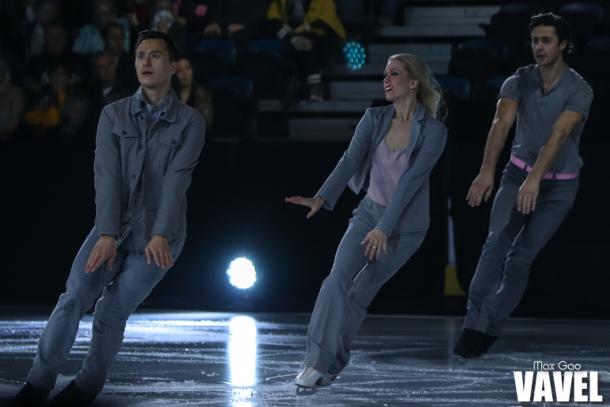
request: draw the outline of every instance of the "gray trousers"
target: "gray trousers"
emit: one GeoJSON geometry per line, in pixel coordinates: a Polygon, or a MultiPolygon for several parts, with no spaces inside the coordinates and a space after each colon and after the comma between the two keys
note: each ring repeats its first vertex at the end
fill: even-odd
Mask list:
{"type": "Polygon", "coordinates": [[[361,244],[366,235],[374,228],[383,214],[384,208],[366,196],[354,211],[354,216],[350,219],[348,228],[337,249],[333,265],[330,273],[323,282],[310,319],[307,336],[305,366],[313,367],[323,372],[337,374],[349,363],[349,348],[366,315],[367,308],[379,290],[407,261],[420,246],[425,236],[425,231],[406,233],[398,233],[388,238],[388,255],[382,254],[378,260],[370,261],[364,254],[365,246],[361,244]]]}
{"type": "MultiPolygon", "coordinates": [[[[122,344],[127,319],[135,310],[164,276],[167,271],[159,268],[153,263],[148,266],[144,254],[132,251],[133,241],[129,236],[117,250],[117,257],[112,269],[108,271],[106,263],[92,273],[85,273],[84,268],[90,253],[98,238],[95,227],[87,237],[75,258],[66,285],[66,290],[60,297],[47,323],[39,340],[37,354],[26,381],[38,387],[51,390],[55,384],[56,378],[73,345],[81,319],[99,297],[95,306],[90,349],[81,369],[75,379],[77,386],[87,392],[97,394],[102,389],[110,368],[122,344]]],[[[173,260],[177,258],[182,248],[182,243],[172,248],[173,260]]]]}
{"type": "Polygon", "coordinates": [[[509,163],[505,169],[491,211],[489,231],[470,287],[464,328],[472,329],[496,336],[500,334],[504,324],[521,299],[527,285],[530,267],[536,256],[556,231],[573,205],[579,185],[578,178],[571,180],[542,180],[535,210],[526,216],[516,210],[516,201],[519,188],[527,176],[526,172],[509,163]]]}

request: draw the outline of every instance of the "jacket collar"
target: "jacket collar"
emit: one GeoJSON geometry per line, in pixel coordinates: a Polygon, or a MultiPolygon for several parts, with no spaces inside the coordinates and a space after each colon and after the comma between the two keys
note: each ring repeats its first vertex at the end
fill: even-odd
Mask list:
{"type": "MultiPolygon", "coordinates": [[[[174,123],[176,120],[177,113],[179,101],[172,88],[159,104],[164,113],[159,120],[163,120],[169,123],[174,123]]],[[[145,113],[147,103],[145,100],[140,87],[132,96],[131,113],[135,115],[145,113]]]]}

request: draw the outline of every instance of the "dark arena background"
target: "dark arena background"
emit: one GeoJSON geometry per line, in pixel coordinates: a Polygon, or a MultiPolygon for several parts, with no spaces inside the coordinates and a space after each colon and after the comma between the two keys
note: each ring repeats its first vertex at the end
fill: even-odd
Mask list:
{"type": "MultiPolygon", "coordinates": [[[[124,345],[96,405],[317,406],[461,406],[518,405],[513,372],[532,370],[533,361],[579,363],[584,371],[598,371],[601,405],[610,405],[610,304],[608,179],[610,90],[610,4],[606,1],[573,2],[549,1],[515,3],[499,1],[318,0],[335,10],[346,31],[345,39],[330,30],[316,46],[322,80],[308,82],[302,64],[276,35],[267,13],[270,1],[152,1],[2,0],[0,7],[0,172],[1,182],[0,405],[8,404],[24,381],[36,352],[37,340],[65,284],[73,258],[94,222],[93,158],[97,121],[103,106],[137,91],[133,50],[138,31],[154,27],[167,30],[192,68],[195,105],[209,121],[206,143],[188,193],[188,239],[179,260],[128,322],[124,345]],[[422,247],[377,295],[353,347],[351,362],[332,385],[298,395],[292,382],[303,361],[307,323],[321,284],[332,266],[335,251],[359,198],[346,188],[336,208],[306,220],[307,209],[283,202],[290,195],[313,196],[340,158],[366,108],[385,104],[382,81],[387,56],[402,52],[417,54],[429,65],[442,89],[447,109],[448,144],[431,177],[431,225],[422,247]],[[527,27],[530,15],[549,10],[566,17],[573,30],[574,51],[565,59],[594,89],[594,99],[580,145],[583,166],[577,200],[565,221],[534,262],[527,291],[497,344],[483,357],[464,363],[451,356],[466,310],[466,295],[487,231],[491,202],[471,209],[464,198],[478,171],[501,83],[519,67],[533,63],[527,27]],[[227,272],[232,260],[247,257],[256,271],[256,283],[245,290],[230,284],[227,272]],[[224,27],[237,20],[244,28],[228,37],[224,27]],[[217,21],[222,30],[220,36],[208,27],[217,21]]],[[[82,320],[77,340],[56,388],[61,388],[75,376],[88,349],[92,315],[82,320]]],[[[498,165],[498,179],[509,153],[507,146],[498,165]]]]}

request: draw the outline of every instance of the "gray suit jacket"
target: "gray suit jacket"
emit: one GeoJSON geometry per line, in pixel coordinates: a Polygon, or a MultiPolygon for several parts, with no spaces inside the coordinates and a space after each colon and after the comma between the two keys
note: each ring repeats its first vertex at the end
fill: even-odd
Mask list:
{"type": "MultiPolygon", "coordinates": [[[[418,103],[411,128],[411,139],[404,152],[409,160],[409,167],[401,176],[396,192],[376,227],[389,236],[396,233],[414,232],[427,230],[429,223],[429,178],[431,171],[443,152],[447,137],[447,129],[442,123],[431,116],[422,105],[418,103]]],[[[393,104],[388,106],[368,109],[358,124],[349,146],[330,175],[316,194],[325,200],[324,208],[332,210],[347,184],[357,194],[368,187],[371,165],[374,152],[389,130],[394,113],[393,104]]]]}
{"type": "Polygon", "coordinates": [[[205,121],[199,113],[179,101],[172,91],[166,110],[159,120],[152,127],[147,125],[145,106],[136,94],[106,106],[101,113],[97,131],[94,168],[95,200],[96,208],[95,229],[99,235],[113,235],[122,240],[130,231],[130,223],[137,219],[144,219],[146,235],[157,234],[165,236],[171,243],[184,240],[186,233],[186,193],[191,181],[191,175],[198,162],[205,138],[205,121]],[[135,205],[139,182],[144,193],[143,206],[135,205]]]}

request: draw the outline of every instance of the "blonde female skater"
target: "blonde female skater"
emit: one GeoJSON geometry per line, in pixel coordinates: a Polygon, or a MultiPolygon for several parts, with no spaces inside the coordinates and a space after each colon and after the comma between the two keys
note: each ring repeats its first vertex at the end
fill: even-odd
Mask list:
{"type": "Polygon", "coordinates": [[[311,218],[321,207],[331,210],[347,184],[356,194],[365,189],[366,195],[355,210],[337,250],[331,272],[323,282],[309,323],[304,366],[294,381],[297,386],[309,388],[330,383],[348,363],[350,345],[365,317],[367,308],[382,285],[400,269],[421,245],[429,224],[429,176],[444,149],[447,129],[436,117],[441,96],[436,83],[425,63],[412,54],[397,54],[389,57],[384,73],[383,85],[386,99],[392,103],[387,106],[367,109],[357,128],[348,148],[324,184],[314,197],[288,196],[286,202],[305,206],[310,209],[306,217],[311,218]]]}

